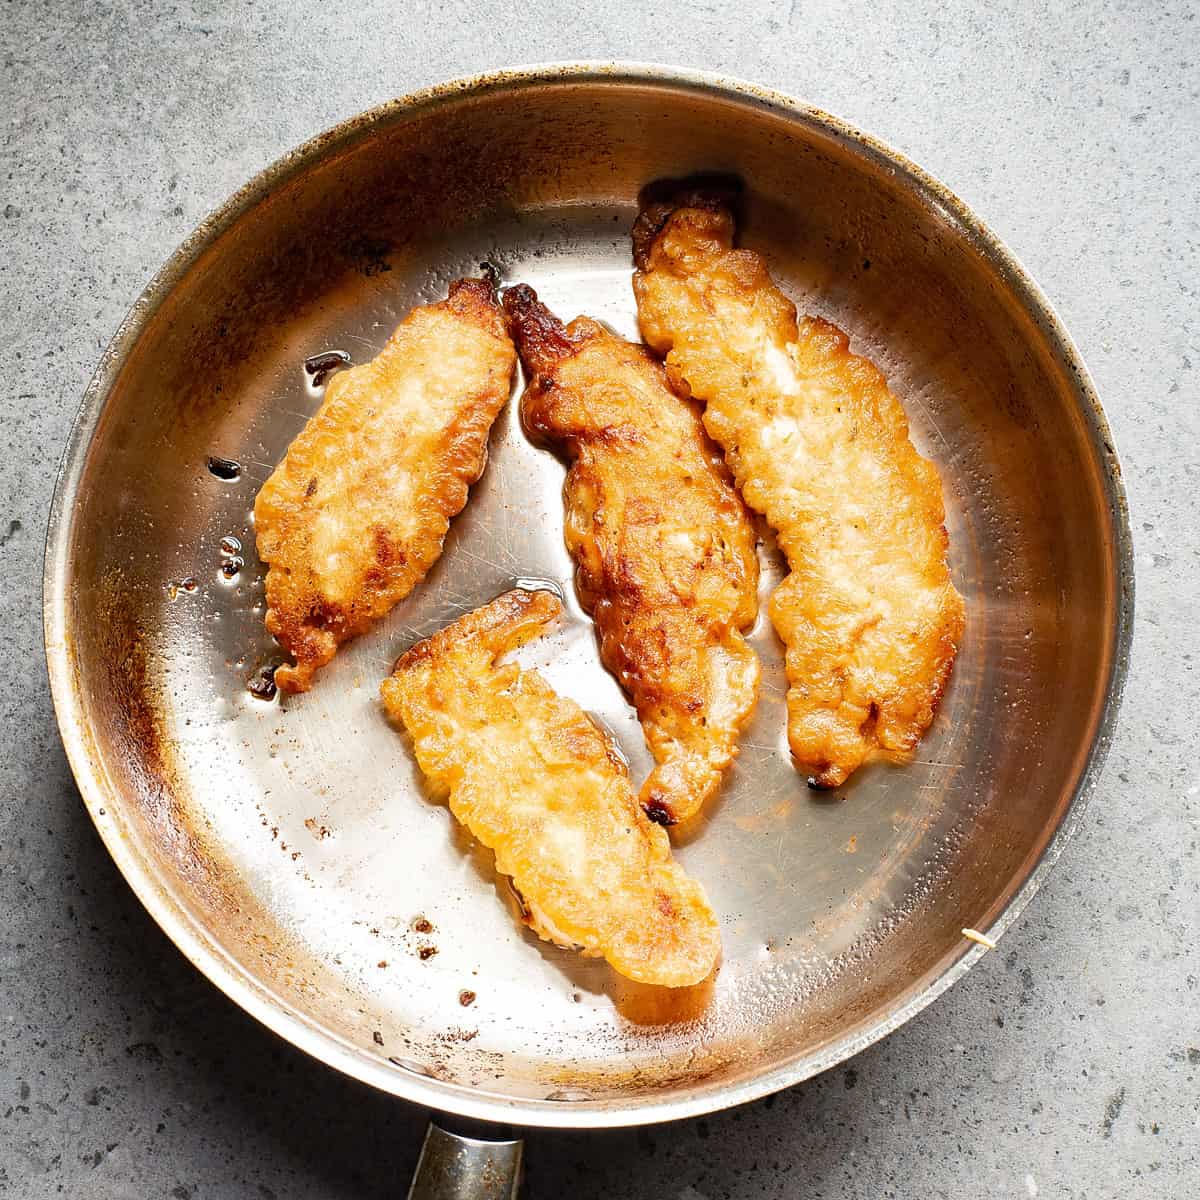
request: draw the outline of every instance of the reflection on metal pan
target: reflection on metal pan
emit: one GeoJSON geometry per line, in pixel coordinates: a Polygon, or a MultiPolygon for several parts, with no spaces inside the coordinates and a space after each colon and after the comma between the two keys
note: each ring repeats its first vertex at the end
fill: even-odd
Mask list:
{"type": "MultiPolygon", "coordinates": [[[[1075,825],[1106,748],[1122,681],[1132,607],[1129,535],[1112,441],[1081,362],[1043,298],[1006,251],[952,195],[898,155],[822,113],[764,89],[665,68],[583,65],[513,71],[438,87],[356,118],[283,158],[205,222],[139,299],[100,364],[72,433],[54,503],[46,556],[45,623],[51,682],[66,747],[88,808],[118,865],[163,928],[207,976],[267,1025],[332,1066],[412,1100],[475,1117],[534,1125],[614,1125],[674,1118],[743,1102],[826,1069],[906,1021],[986,952],[959,932],[966,925],[997,937],[1029,898],[1075,825]],[[635,337],[629,239],[638,190],[649,180],[706,169],[737,173],[747,184],[744,240],[762,250],[801,308],[834,319],[885,372],[945,482],[955,582],[968,599],[968,635],[937,722],[911,762],[870,766],[835,794],[814,795],[786,758],[780,650],[764,616],[752,634],[764,668],[762,699],[738,761],[702,832],[677,850],[723,916],[724,964],[710,989],[677,995],[639,987],[523,931],[488,859],[425,794],[404,743],[380,712],[377,684],[406,646],[520,580],[549,580],[568,600],[565,626],[524,654],[617,735],[638,779],[650,762],[633,713],[597,660],[591,627],[578,608],[562,538],[561,463],[523,438],[513,404],[496,424],[488,468],[427,582],[374,631],[346,648],[307,695],[283,698],[261,682],[279,653],[265,636],[251,509],[256,490],[320,400],[322,370],[373,356],[405,312],[488,260],[506,281],[527,280],[558,314],[588,313],[635,337]]],[[[778,554],[764,541],[763,589],[779,578],[778,554]]]]}

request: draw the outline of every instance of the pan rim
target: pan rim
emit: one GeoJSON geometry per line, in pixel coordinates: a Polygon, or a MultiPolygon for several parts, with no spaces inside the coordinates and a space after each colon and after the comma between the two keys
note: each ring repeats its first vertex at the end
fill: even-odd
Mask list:
{"type": "Polygon", "coordinates": [[[75,500],[87,454],[109,393],[131,352],[165,300],[208,247],[262,200],[315,161],[371,135],[376,129],[456,100],[529,88],[603,82],[694,91],[774,113],[822,132],[906,180],[1001,276],[1068,373],[1101,475],[1113,533],[1109,560],[1117,591],[1112,629],[1112,655],[1102,707],[1072,795],[1042,853],[989,925],[988,933],[997,939],[1017,920],[1078,829],[1107,757],[1127,676],[1134,612],[1133,552],[1127,503],[1115,444],[1087,368],[1054,308],[1018,260],[964,202],[896,149],[813,105],[770,88],[714,72],[647,62],[570,61],[537,64],[467,76],[427,87],[347,119],[276,159],[208,215],[157,271],[118,327],[96,368],[71,426],[59,467],[47,525],[43,575],[43,628],[50,689],[64,748],[85,805],[116,866],[163,932],[210,982],[272,1031],[331,1067],[406,1100],[473,1118],[542,1127],[595,1128],[647,1124],[701,1115],[756,1100],[830,1069],[902,1026],[965,975],[987,950],[966,941],[908,987],[879,1017],[867,1018],[843,1036],[737,1083],[705,1083],[673,1097],[637,1096],[567,1103],[501,1096],[395,1069],[308,1020],[227,956],[156,880],[152,870],[121,837],[106,808],[105,786],[89,755],[86,718],[67,637],[70,594],[65,582],[75,500]]]}

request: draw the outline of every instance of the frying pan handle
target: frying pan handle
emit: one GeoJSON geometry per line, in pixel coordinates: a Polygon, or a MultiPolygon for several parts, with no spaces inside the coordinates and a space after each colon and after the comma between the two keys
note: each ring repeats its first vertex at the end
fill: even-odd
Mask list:
{"type": "Polygon", "coordinates": [[[461,1122],[455,1123],[456,1133],[445,1127],[443,1117],[430,1120],[407,1200],[518,1200],[524,1143],[506,1128],[461,1122]]]}

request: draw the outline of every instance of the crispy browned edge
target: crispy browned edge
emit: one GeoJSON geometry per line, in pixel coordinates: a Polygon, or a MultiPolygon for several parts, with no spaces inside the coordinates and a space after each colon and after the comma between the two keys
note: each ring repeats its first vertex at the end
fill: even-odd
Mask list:
{"type": "Polygon", "coordinates": [[[643,188],[639,196],[639,212],[632,231],[634,265],[640,270],[647,270],[653,244],[672,214],[679,209],[691,207],[732,214],[736,222],[739,218],[744,187],[741,180],[735,176],[719,174],[698,174],[682,179],[667,179],[655,181],[643,188]]]}
{"type": "Polygon", "coordinates": [[[559,362],[577,352],[579,347],[568,335],[565,324],[546,306],[540,302],[536,292],[530,285],[521,283],[508,288],[504,292],[502,304],[510,335],[531,378],[530,385],[537,383],[535,376],[551,369],[559,362]]]}

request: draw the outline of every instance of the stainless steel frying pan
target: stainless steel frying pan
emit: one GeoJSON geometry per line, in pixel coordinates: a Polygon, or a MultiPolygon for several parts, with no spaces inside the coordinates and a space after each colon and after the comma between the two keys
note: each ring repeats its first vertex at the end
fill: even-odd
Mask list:
{"type": "MultiPolygon", "coordinates": [[[[999,935],[1028,901],[1075,827],[1104,755],[1120,695],[1132,613],[1130,541],[1113,442],[1081,361],[1043,297],[1006,250],[952,194],[896,153],[817,110],[762,89],[671,68],[587,65],[531,69],[448,84],[384,106],[321,136],[266,170],[202,225],[140,297],[101,361],[71,435],[51,514],[45,570],[45,628],[51,683],[64,741],[86,805],[121,871],[168,935],[210,980],[272,1029],[330,1065],[404,1098],[450,1113],[513,1125],[604,1126],[670,1120],[748,1101],[827,1069],[900,1025],[963,975],[985,950],[962,937],[964,925],[999,935]],[[762,250],[801,308],[833,318],[886,372],[945,484],[954,578],[968,600],[968,634],[937,722],[911,762],[869,767],[833,796],[809,793],[785,753],[781,654],[764,616],[752,636],[764,664],[763,696],[736,768],[704,829],[677,850],[723,917],[724,963],[714,986],[698,994],[644,989],[523,932],[485,854],[422,791],[406,746],[379,709],[377,685],[404,647],[520,580],[547,580],[572,595],[560,514],[561,463],[524,440],[512,405],[493,433],[490,464],[428,581],[371,635],[348,647],[305,697],[258,699],[246,685],[277,652],[262,630],[262,579],[250,517],[255,492],[320,399],[304,360],[335,349],[360,362],[375,354],[404,313],[489,259],[507,281],[528,280],[559,314],[594,314],[634,337],[629,237],[638,190],[650,180],[702,170],[736,172],[748,185],[744,242],[762,250]]],[[[531,649],[532,662],[614,731],[640,778],[649,761],[632,711],[598,662],[589,623],[573,604],[561,633],[531,649]]],[[[447,1185],[446,1149],[480,1181],[507,1188],[518,1151],[435,1134],[425,1159],[447,1185]]],[[[764,594],[779,577],[779,560],[764,550],[764,594]]]]}

